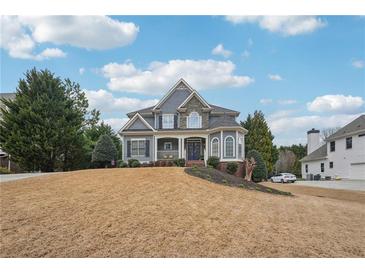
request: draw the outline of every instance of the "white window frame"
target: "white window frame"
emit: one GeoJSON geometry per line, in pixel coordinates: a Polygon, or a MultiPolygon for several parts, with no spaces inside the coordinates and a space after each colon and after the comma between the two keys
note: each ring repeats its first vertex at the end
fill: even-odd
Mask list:
{"type": "Polygon", "coordinates": [[[219,144],[220,142],[218,137],[214,137],[213,139],[212,137],[211,144],[211,156],[214,156],[220,158],[220,144],[219,144]],[[217,155],[213,155],[213,143],[216,139],[217,141],[217,149],[218,147],[217,151],[217,155]]]}
{"type": "Polygon", "coordinates": [[[202,119],[198,112],[194,111],[190,113],[188,117],[187,115],[187,128],[202,128],[202,119]],[[192,114],[196,114],[198,119],[198,124],[193,126],[191,124],[191,119],[190,119],[192,115],[192,114]]]}
{"type": "Polygon", "coordinates": [[[146,139],[144,138],[140,138],[136,139],[131,139],[131,157],[138,157],[145,156],[146,143],[146,139]],[[137,154],[133,154],[133,142],[137,142],[137,154]],[[144,142],[143,151],[142,155],[141,153],[140,155],[140,149],[141,151],[142,147],[140,147],[140,142],[144,141],[142,142],[144,142]]]}
{"type": "Polygon", "coordinates": [[[242,157],[243,155],[243,137],[239,137],[238,140],[238,149],[237,154],[239,154],[239,147],[241,144],[241,153],[242,154],[238,155],[238,157],[242,157]]]}
{"type": "Polygon", "coordinates": [[[234,158],[235,156],[235,140],[233,136],[229,135],[225,137],[224,142],[224,157],[234,158]],[[227,156],[227,140],[228,138],[232,138],[233,143],[232,144],[232,156],[228,155],[230,156],[227,156]]]}
{"type": "Polygon", "coordinates": [[[167,151],[172,151],[173,150],[172,147],[172,142],[164,142],[164,150],[167,151]],[[170,149],[167,149],[166,146],[168,143],[170,145],[170,149]]]}
{"type": "Polygon", "coordinates": [[[162,128],[165,129],[173,129],[174,127],[174,114],[163,114],[162,117],[162,128]]]}

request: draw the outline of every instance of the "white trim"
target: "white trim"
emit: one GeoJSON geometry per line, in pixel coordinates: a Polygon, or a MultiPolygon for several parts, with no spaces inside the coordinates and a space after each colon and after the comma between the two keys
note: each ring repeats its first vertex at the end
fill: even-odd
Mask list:
{"type": "Polygon", "coordinates": [[[125,130],[126,129],[127,129],[134,123],[137,118],[141,120],[144,124],[154,132],[157,131],[152,127],[150,126],[148,122],[146,122],[144,118],[138,113],[136,113],[122,128],[118,131],[119,133],[125,130]]]}
{"type": "Polygon", "coordinates": [[[152,110],[155,110],[161,106],[176,90],[176,87],[181,83],[185,84],[190,92],[194,92],[194,90],[182,77],[165,95],[155,106],[152,110]]]}
{"type": "Polygon", "coordinates": [[[213,156],[219,157],[220,153],[220,145],[219,138],[217,137],[215,137],[211,139],[210,146],[210,156],[213,156]],[[213,141],[216,139],[218,141],[217,146],[218,144],[218,156],[214,155],[213,155],[212,150],[213,141]]]}
{"type": "Polygon", "coordinates": [[[236,159],[238,159],[238,142],[239,144],[238,139],[238,131],[236,131],[236,140],[235,138],[236,142],[235,145],[236,143],[236,159]]]}
{"type": "Polygon", "coordinates": [[[208,108],[212,108],[211,107],[200,94],[197,93],[199,92],[193,91],[177,108],[177,109],[182,108],[183,108],[183,106],[187,103],[195,96],[196,96],[199,101],[208,108]]]}
{"type": "Polygon", "coordinates": [[[224,140],[224,157],[235,158],[235,142],[236,144],[234,137],[231,135],[229,135],[225,137],[224,140]],[[226,144],[227,138],[232,138],[233,142],[232,149],[233,147],[233,155],[231,156],[227,156],[226,151],[226,144]]]}
{"type": "Polygon", "coordinates": [[[202,128],[202,116],[196,111],[192,111],[187,117],[186,115],[187,121],[187,129],[197,129],[202,128]],[[190,127],[190,117],[193,113],[196,114],[197,114],[198,120],[198,127],[190,127]]]}
{"type": "Polygon", "coordinates": [[[223,131],[219,132],[221,133],[220,136],[221,134],[220,140],[221,146],[220,155],[220,159],[223,160],[223,148],[224,150],[223,141],[223,131]]]}

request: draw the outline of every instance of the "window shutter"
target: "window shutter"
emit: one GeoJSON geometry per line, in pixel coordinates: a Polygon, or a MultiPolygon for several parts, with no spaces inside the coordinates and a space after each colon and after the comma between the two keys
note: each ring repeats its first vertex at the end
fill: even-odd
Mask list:
{"type": "Polygon", "coordinates": [[[162,115],[160,115],[159,118],[159,129],[162,129],[162,115]]]}
{"type": "Polygon", "coordinates": [[[149,154],[150,150],[149,148],[150,146],[150,140],[146,140],[145,143],[145,156],[148,157],[150,156],[150,152],[149,154]]]}
{"type": "Polygon", "coordinates": [[[178,122],[177,124],[178,120],[178,116],[176,115],[174,115],[174,127],[176,130],[178,126],[178,122]]]}
{"type": "Polygon", "coordinates": [[[131,142],[129,139],[127,142],[127,157],[131,157],[131,142]]]}

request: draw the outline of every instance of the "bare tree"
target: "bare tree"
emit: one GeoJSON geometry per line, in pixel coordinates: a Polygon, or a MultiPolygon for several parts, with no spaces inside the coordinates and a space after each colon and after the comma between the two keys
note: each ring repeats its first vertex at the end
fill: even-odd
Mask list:
{"type": "Polygon", "coordinates": [[[293,173],[294,171],[294,167],[296,159],[296,155],[290,150],[284,149],[286,150],[280,150],[279,155],[279,157],[275,165],[276,171],[279,172],[289,172],[293,173]]]}
{"type": "Polygon", "coordinates": [[[254,169],[256,165],[256,162],[254,158],[252,157],[249,159],[245,159],[245,167],[246,171],[245,178],[246,181],[251,182],[252,180],[252,174],[254,169]]]}
{"type": "Polygon", "coordinates": [[[321,130],[321,137],[322,141],[324,141],[330,136],[336,132],[341,128],[339,127],[334,127],[330,128],[326,128],[321,130]]]}

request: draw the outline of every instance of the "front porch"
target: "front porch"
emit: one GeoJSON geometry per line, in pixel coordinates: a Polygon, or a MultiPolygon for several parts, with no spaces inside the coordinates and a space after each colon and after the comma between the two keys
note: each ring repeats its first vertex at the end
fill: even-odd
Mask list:
{"type": "Polygon", "coordinates": [[[174,160],[180,158],[184,158],[187,162],[191,161],[198,162],[205,164],[208,157],[207,145],[207,137],[193,136],[191,137],[155,137],[155,160],[174,160]]]}

